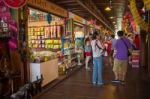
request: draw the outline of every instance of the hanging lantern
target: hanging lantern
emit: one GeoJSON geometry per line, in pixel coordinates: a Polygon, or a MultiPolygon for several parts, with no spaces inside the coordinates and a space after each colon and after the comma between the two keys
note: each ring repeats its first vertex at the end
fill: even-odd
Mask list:
{"type": "Polygon", "coordinates": [[[50,13],[48,13],[47,16],[47,20],[48,24],[50,24],[52,20],[52,17],[50,13]]]}
{"type": "Polygon", "coordinates": [[[11,8],[16,9],[23,7],[25,5],[27,0],[3,0],[3,1],[7,6],[11,8]]]}

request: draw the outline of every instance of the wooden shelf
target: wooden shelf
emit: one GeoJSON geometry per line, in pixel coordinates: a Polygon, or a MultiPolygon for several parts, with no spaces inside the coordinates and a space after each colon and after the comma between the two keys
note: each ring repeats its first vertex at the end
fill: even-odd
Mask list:
{"type": "Polygon", "coordinates": [[[47,39],[57,39],[57,40],[62,38],[56,38],[58,37],[54,38],[56,37],[52,38],[44,38],[47,39]]]}
{"type": "Polygon", "coordinates": [[[76,56],[72,58],[71,57],[71,61],[76,59],[78,57],[76,56]]]}
{"type": "Polygon", "coordinates": [[[71,49],[71,50],[75,48],[72,47],[70,48],[64,48],[64,50],[68,50],[71,49]]]}
{"type": "Polygon", "coordinates": [[[51,40],[49,39],[56,40],[60,40],[62,38],[44,38],[40,39],[29,39],[32,40],[51,40]]]}
{"type": "Polygon", "coordinates": [[[71,65],[70,64],[69,69],[74,67],[77,66],[77,63],[75,63],[71,65]]]}
{"type": "Polygon", "coordinates": [[[74,67],[77,66],[77,63],[75,63],[70,67],[74,67]]]}
{"type": "Polygon", "coordinates": [[[39,51],[46,50],[54,52],[61,51],[61,49],[57,49],[45,48],[31,48],[34,50],[39,51]]]}
{"type": "Polygon", "coordinates": [[[64,59],[63,62],[65,62],[71,60],[72,61],[76,59],[78,57],[74,57],[70,59],[64,59]]]}

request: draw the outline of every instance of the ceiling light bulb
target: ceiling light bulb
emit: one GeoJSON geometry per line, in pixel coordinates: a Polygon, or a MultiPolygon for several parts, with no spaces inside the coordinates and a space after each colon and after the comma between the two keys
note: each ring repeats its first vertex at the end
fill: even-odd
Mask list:
{"type": "Polygon", "coordinates": [[[114,25],[116,22],[113,22],[114,25]]]}
{"type": "Polygon", "coordinates": [[[110,19],[114,19],[113,15],[112,17],[111,15],[110,19]]]}
{"type": "Polygon", "coordinates": [[[106,7],[105,10],[106,11],[111,11],[111,8],[110,7],[106,7]]]}

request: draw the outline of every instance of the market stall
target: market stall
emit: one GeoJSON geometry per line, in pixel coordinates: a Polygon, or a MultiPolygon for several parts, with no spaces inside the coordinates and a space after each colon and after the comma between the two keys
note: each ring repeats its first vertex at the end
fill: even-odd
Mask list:
{"type": "Polygon", "coordinates": [[[67,11],[47,1],[45,1],[38,3],[38,1],[30,0],[28,2],[29,7],[28,8],[29,12],[27,25],[28,33],[27,37],[28,39],[28,45],[30,56],[30,81],[32,82],[36,80],[36,79],[41,77],[42,74],[43,78],[43,81],[42,86],[44,86],[51,82],[59,77],[58,68],[59,60],[58,58],[59,54],[57,53],[61,53],[62,48],[62,36],[64,32],[64,20],[67,15],[67,11]],[[59,9],[53,9],[53,7],[57,8],[59,9]],[[43,4],[47,3],[46,4],[46,5],[43,4]]]}
{"type": "Polygon", "coordinates": [[[74,25],[72,25],[73,31],[72,32],[74,41],[75,43],[75,52],[77,55],[77,60],[78,64],[77,62],[78,65],[83,65],[84,63],[84,43],[85,35],[89,35],[88,34],[86,30],[87,30],[86,23],[87,25],[87,21],[81,17],[70,12],[69,13],[69,18],[73,20],[72,24],[74,25]]]}
{"type": "Polygon", "coordinates": [[[78,61],[78,65],[83,65],[84,57],[84,26],[78,23],[74,22],[74,28],[75,42],[75,50],[77,54],[78,61]]]}
{"type": "Polygon", "coordinates": [[[16,5],[14,8],[14,5],[9,3],[8,1],[4,0],[0,0],[0,97],[1,99],[5,99],[7,97],[12,93],[18,89],[23,83],[23,78],[24,80],[22,68],[23,68],[22,62],[19,54],[18,47],[18,30],[17,26],[18,26],[17,8],[21,8],[19,7],[23,5],[16,5]],[[17,85],[16,83],[17,81],[17,85]]]}

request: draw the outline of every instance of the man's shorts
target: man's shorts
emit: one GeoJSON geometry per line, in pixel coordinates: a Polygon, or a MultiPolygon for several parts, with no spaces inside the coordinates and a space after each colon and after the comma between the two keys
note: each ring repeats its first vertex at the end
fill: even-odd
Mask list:
{"type": "Polygon", "coordinates": [[[127,72],[128,61],[126,60],[122,60],[114,59],[114,63],[113,70],[115,73],[124,74],[127,72]]]}

